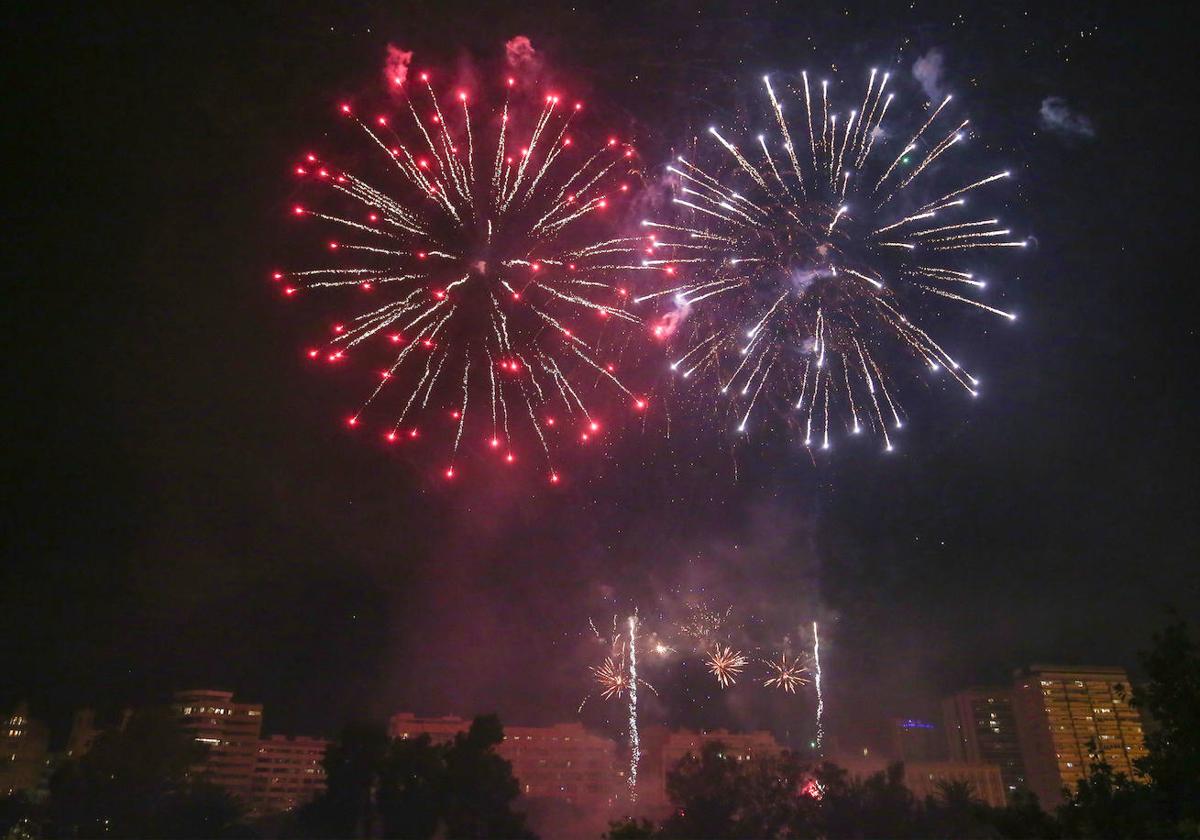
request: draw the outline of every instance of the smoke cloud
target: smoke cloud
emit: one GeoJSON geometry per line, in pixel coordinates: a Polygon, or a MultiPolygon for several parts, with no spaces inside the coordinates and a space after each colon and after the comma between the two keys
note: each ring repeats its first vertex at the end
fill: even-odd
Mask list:
{"type": "Polygon", "coordinates": [[[687,318],[691,311],[691,306],[678,300],[676,308],[664,314],[661,319],[654,327],[654,334],[656,338],[664,340],[671,338],[687,318]]]}
{"type": "Polygon", "coordinates": [[[1091,118],[1072,109],[1061,96],[1049,96],[1042,101],[1039,113],[1039,122],[1042,128],[1068,138],[1093,139],[1096,133],[1091,118]]]}
{"type": "Polygon", "coordinates": [[[537,74],[541,70],[542,60],[527,36],[517,35],[505,43],[507,65],[511,70],[526,74],[537,74]]]}
{"type": "Polygon", "coordinates": [[[946,96],[943,84],[944,56],[940,49],[932,48],[914,63],[912,70],[913,76],[920,84],[926,95],[931,102],[939,102],[946,96]]]}
{"type": "Polygon", "coordinates": [[[790,279],[793,287],[798,295],[802,295],[806,293],[816,279],[835,276],[834,271],[828,266],[821,267],[793,272],[790,279]]]}
{"type": "Polygon", "coordinates": [[[386,57],[383,72],[386,84],[392,88],[399,88],[405,84],[414,52],[403,50],[390,43],[386,46],[386,57]]]}

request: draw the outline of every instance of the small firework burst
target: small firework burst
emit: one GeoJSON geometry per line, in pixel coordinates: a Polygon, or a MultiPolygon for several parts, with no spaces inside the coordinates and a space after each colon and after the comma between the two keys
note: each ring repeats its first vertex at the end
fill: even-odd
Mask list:
{"type": "Polygon", "coordinates": [[[608,656],[601,665],[590,667],[602,697],[606,699],[620,698],[630,685],[629,675],[625,666],[623,655],[617,661],[608,656]]]}
{"type": "Polygon", "coordinates": [[[785,692],[794,694],[798,688],[808,684],[808,670],[803,664],[799,657],[790,658],[782,654],[777,660],[763,660],[769,671],[768,677],[762,682],[765,687],[778,688],[785,692]]]}
{"type": "Polygon", "coordinates": [[[747,658],[740,652],[719,644],[707,655],[707,667],[722,688],[726,688],[736,683],[736,678],[741,672],[747,663],[747,658]]]}
{"type": "Polygon", "coordinates": [[[636,687],[643,687],[657,695],[656,687],[637,675],[637,652],[634,648],[640,641],[634,633],[629,633],[618,624],[618,617],[613,615],[611,635],[602,634],[592,619],[588,620],[589,629],[597,642],[604,646],[607,652],[600,664],[587,666],[596,687],[581,700],[577,711],[582,712],[589,700],[598,693],[603,700],[621,699],[628,692],[634,697],[636,687]]]}

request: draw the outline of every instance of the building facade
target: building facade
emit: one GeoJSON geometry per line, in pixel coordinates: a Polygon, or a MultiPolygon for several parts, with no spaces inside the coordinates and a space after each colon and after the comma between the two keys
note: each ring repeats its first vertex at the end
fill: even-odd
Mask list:
{"type": "Polygon", "coordinates": [[[973,688],[954,694],[943,701],[946,740],[950,760],[994,764],[999,768],[1007,798],[1011,798],[1016,791],[1027,787],[1025,768],[1017,728],[1012,688],[973,688]]]}
{"type": "Polygon", "coordinates": [[[41,786],[46,773],[48,756],[49,736],[47,727],[41,722],[30,718],[27,704],[21,702],[4,720],[3,729],[0,733],[0,798],[21,792],[31,795],[35,794],[41,786]]]}
{"type": "Polygon", "coordinates": [[[784,747],[768,731],[733,732],[722,729],[706,731],[677,730],[672,731],[660,726],[643,727],[641,734],[641,759],[639,773],[639,787],[638,812],[653,817],[661,817],[670,811],[667,790],[667,777],[687,755],[699,756],[708,743],[718,743],[723,746],[725,755],[739,761],[748,761],[756,758],[777,755],[784,751],[784,747]]]}
{"type": "MultiPolygon", "coordinates": [[[[504,726],[504,741],[497,747],[497,753],[511,764],[523,796],[531,798],[552,798],[587,807],[610,804],[620,792],[620,775],[615,742],[609,738],[587,731],[579,722],[543,727],[504,726]]],[[[452,741],[454,735],[470,728],[470,720],[454,717],[421,718],[409,713],[398,713],[389,720],[389,734],[395,738],[411,738],[427,733],[436,744],[452,741]]]]}
{"type": "Polygon", "coordinates": [[[103,721],[98,721],[95,711],[90,708],[77,709],[73,716],[65,751],[65,757],[69,759],[79,759],[90,751],[98,738],[105,733],[124,730],[133,713],[132,708],[125,708],[119,714],[107,716],[103,721]]]}
{"type": "Polygon", "coordinates": [[[1014,708],[1028,784],[1044,807],[1052,808],[1061,802],[1063,788],[1074,789],[1076,782],[1086,775],[1093,756],[1104,759],[1117,772],[1133,778],[1137,775],[1133,762],[1146,754],[1141,717],[1130,705],[1131,690],[1126,672],[1122,668],[1071,666],[1035,665],[1015,674],[1014,708]]]}
{"type": "Polygon", "coordinates": [[[276,735],[259,740],[252,779],[249,805],[253,814],[279,813],[289,811],[310,801],[325,788],[326,776],[323,761],[329,742],[323,739],[295,736],[276,735]]]}
{"type": "Polygon", "coordinates": [[[77,760],[90,751],[95,741],[104,732],[97,724],[94,710],[89,708],[76,710],[73,716],[71,729],[68,738],[66,749],[66,757],[77,760]]]}
{"type": "MultiPolygon", "coordinates": [[[[903,784],[918,800],[940,796],[942,785],[948,783],[966,783],[970,785],[973,795],[989,805],[1002,808],[1006,802],[1005,789],[998,766],[989,763],[946,761],[926,762],[925,761],[904,762],[903,784]]],[[[847,771],[849,778],[863,780],[870,776],[885,771],[890,762],[885,758],[854,755],[833,755],[828,760],[847,771]]]]}
{"type": "Polygon", "coordinates": [[[246,803],[252,802],[252,791],[262,727],[262,705],[235,702],[232,692],[213,690],[190,690],[176,693],[174,705],[182,726],[196,741],[208,746],[208,754],[196,769],[207,779],[246,803]]]}
{"type": "Polygon", "coordinates": [[[738,732],[719,729],[702,731],[679,730],[667,733],[662,745],[661,766],[653,768],[664,781],[667,774],[687,755],[699,755],[708,743],[717,743],[723,745],[726,754],[738,761],[748,761],[754,758],[778,755],[785,750],[770,732],[764,731],[738,732]]]}
{"type": "Polygon", "coordinates": [[[936,723],[932,721],[912,718],[893,718],[890,722],[890,729],[892,753],[896,759],[907,762],[916,761],[941,761],[947,759],[945,741],[936,723]]]}

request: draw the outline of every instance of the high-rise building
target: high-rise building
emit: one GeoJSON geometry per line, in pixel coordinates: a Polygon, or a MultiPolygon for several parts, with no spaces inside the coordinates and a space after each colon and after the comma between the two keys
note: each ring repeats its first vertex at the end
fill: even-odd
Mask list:
{"type": "MultiPolygon", "coordinates": [[[[522,794],[528,798],[545,797],[564,800],[573,804],[600,805],[612,801],[620,789],[615,743],[612,739],[589,732],[578,722],[544,727],[504,726],[504,740],[497,748],[497,753],[511,763],[514,777],[518,780],[522,794]]],[[[409,713],[397,713],[389,721],[389,734],[395,738],[409,738],[428,733],[436,744],[448,742],[458,733],[469,729],[470,721],[455,717],[421,718],[409,713]]]]}
{"type": "Polygon", "coordinates": [[[0,796],[6,796],[21,792],[32,794],[38,791],[46,774],[49,740],[47,727],[41,722],[30,718],[27,703],[21,703],[4,720],[3,729],[0,733],[0,796]]]}
{"type": "Polygon", "coordinates": [[[250,802],[254,775],[262,726],[262,704],[235,703],[232,692],[213,690],[192,690],[175,693],[175,707],[182,725],[196,740],[208,747],[208,755],[196,769],[209,780],[244,802],[250,802]]]}
{"type": "Polygon", "coordinates": [[[307,803],[325,788],[326,776],[322,761],[329,742],[323,739],[295,736],[275,735],[259,740],[251,787],[250,805],[252,813],[261,814],[286,812],[307,803]]]}
{"type": "Polygon", "coordinates": [[[1011,798],[1016,791],[1027,786],[1024,766],[1013,705],[1013,691],[1009,688],[973,688],[955,694],[945,699],[943,705],[946,737],[950,760],[955,761],[992,763],[999,767],[1007,797],[1011,798]]]}
{"type": "Polygon", "coordinates": [[[926,720],[911,718],[895,718],[891,720],[890,731],[892,743],[892,753],[896,759],[907,762],[916,761],[928,762],[945,760],[946,756],[945,743],[936,723],[926,720]]]}
{"type": "Polygon", "coordinates": [[[1133,761],[1146,755],[1141,717],[1130,705],[1130,687],[1126,671],[1116,667],[1096,667],[1036,665],[1015,674],[1014,708],[1029,788],[1036,794],[1044,807],[1050,808],[1061,802],[1063,788],[1074,789],[1075,783],[1086,775],[1093,756],[1103,759],[1117,772],[1132,778],[1137,776],[1133,761]]]}

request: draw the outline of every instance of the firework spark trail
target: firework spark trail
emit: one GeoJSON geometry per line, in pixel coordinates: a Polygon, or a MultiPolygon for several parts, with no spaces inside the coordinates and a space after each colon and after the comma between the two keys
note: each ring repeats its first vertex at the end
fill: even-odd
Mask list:
{"type": "MultiPolygon", "coordinates": [[[[593,691],[584,696],[577,710],[581,712],[595,693],[599,693],[604,700],[621,699],[628,690],[634,685],[645,688],[657,696],[658,692],[654,685],[635,675],[631,676],[628,669],[628,659],[631,643],[626,637],[626,630],[618,626],[618,618],[615,614],[612,618],[612,631],[609,637],[602,635],[591,618],[588,619],[589,628],[597,641],[606,646],[607,652],[600,664],[587,666],[596,687],[593,691]]],[[[658,644],[664,650],[674,650],[658,644]]]]}
{"type": "Polygon", "coordinates": [[[637,676],[636,636],[638,619],[636,613],[628,618],[629,646],[629,718],[630,764],[628,780],[631,800],[636,802],[638,793],[637,788],[637,776],[640,759],[640,736],[638,727],[637,676]]]}
{"type": "Polygon", "coordinates": [[[817,697],[816,720],[816,747],[818,754],[822,753],[824,732],[823,726],[824,704],[822,685],[822,673],[820,659],[820,643],[818,629],[818,624],[815,620],[812,624],[813,634],[813,643],[814,685],[817,697]]]}
{"type": "Polygon", "coordinates": [[[354,428],[368,410],[389,415],[386,442],[420,438],[416,419],[431,425],[442,411],[454,422],[438,432],[448,448],[444,477],[455,478],[458,459],[478,450],[493,452],[511,465],[521,444],[532,444],[543,454],[550,482],[557,483],[556,453],[567,441],[588,441],[600,431],[596,413],[623,403],[638,411],[647,405],[615,372],[614,355],[624,346],[618,326],[642,324],[628,309],[617,279],[642,248],[640,238],[604,235],[606,208],[627,193],[638,176],[633,148],[610,136],[580,154],[588,135],[574,136],[581,104],[566,108],[559,93],[549,93],[535,110],[517,101],[510,78],[494,118],[479,119],[478,94],[456,91],[456,107],[444,109],[426,72],[416,88],[396,91],[405,97],[399,115],[360,119],[348,103],[340,111],[384,156],[387,188],[310,153],[293,168],[296,175],[329,190],[338,209],[292,207],[291,215],[334,227],[349,240],[329,241],[328,252],[338,265],[272,273],[287,297],[314,290],[359,289],[369,303],[363,312],[335,330],[325,348],[309,348],[308,357],[340,364],[356,353],[373,354],[379,341],[391,352],[366,400],[346,420],[354,428]],[[555,420],[549,401],[561,395],[581,429],[555,420]]]}
{"type": "Polygon", "coordinates": [[[727,394],[730,427],[742,432],[755,406],[788,406],[805,432],[805,443],[828,449],[839,428],[878,435],[885,453],[896,449],[882,410],[885,403],[900,429],[899,378],[945,371],[972,396],[979,395],[978,380],[961,372],[950,354],[917,323],[916,311],[940,318],[943,306],[964,305],[977,312],[1014,320],[1013,312],[975,298],[986,286],[964,262],[973,254],[1027,245],[998,220],[979,213],[963,218],[966,194],[1010,177],[1008,172],[962,178],[955,169],[971,167],[971,159],[951,150],[965,148],[970,120],[952,118],[949,95],[919,118],[916,131],[887,123],[897,119],[890,73],[873,69],[855,109],[838,113],[827,79],[821,82],[820,102],[814,104],[807,73],[802,73],[803,93],[763,80],[769,130],[744,145],[757,151],[749,157],[734,135],[714,125],[705,133],[713,142],[666,167],[674,178],[673,217],[642,220],[648,257],[628,266],[666,278],[633,297],[633,305],[658,308],[646,321],[655,337],[679,343],[668,363],[684,380],[703,369],[717,395],[727,394]],[[803,97],[804,115],[789,126],[781,92],[803,97]],[[812,157],[796,154],[796,142],[807,144],[812,157]]]}

